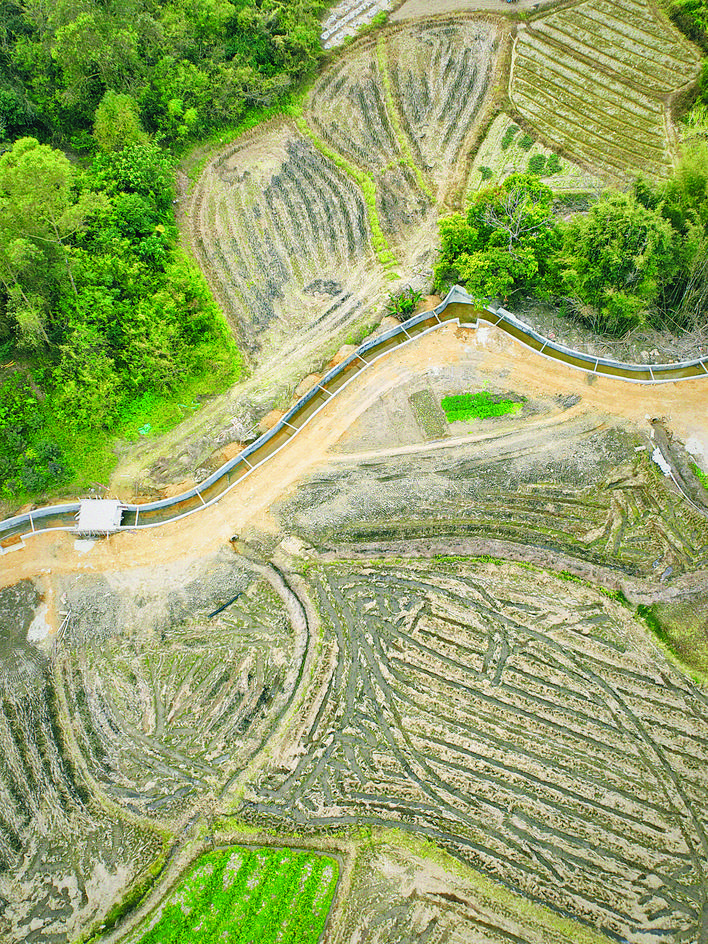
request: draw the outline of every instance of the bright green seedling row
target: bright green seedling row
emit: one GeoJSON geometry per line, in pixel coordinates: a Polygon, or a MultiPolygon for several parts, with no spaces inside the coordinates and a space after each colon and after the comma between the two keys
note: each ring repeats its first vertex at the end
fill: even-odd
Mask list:
{"type": "Polygon", "coordinates": [[[159,918],[137,944],[250,944],[254,942],[261,944],[315,944],[322,933],[337,882],[338,864],[334,859],[308,852],[288,849],[248,849],[241,846],[209,852],[198,859],[189,873],[162,908],[159,918]]]}
{"type": "Polygon", "coordinates": [[[694,472],[706,490],[708,490],[708,475],[694,463],[692,466],[694,472]]]}
{"type": "Polygon", "coordinates": [[[474,393],[469,393],[447,396],[441,399],[441,405],[446,415],[448,422],[463,421],[475,418],[484,419],[518,412],[523,407],[521,402],[495,397],[485,391],[474,393]]]}

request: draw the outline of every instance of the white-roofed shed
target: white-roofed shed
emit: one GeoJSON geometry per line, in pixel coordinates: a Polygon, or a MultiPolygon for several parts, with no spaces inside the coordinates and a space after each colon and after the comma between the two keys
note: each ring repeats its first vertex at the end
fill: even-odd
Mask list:
{"type": "Polygon", "coordinates": [[[76,533],[92,535],[106,535],[119,531],[122,514],[125,506],[119,500],[107,499],[82,499],[80,503],[80,509],[77,515],[76,533]]]}

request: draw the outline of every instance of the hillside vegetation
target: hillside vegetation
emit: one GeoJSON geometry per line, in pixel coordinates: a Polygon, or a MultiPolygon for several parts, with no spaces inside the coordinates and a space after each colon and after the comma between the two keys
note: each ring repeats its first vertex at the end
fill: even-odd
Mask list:
{"type": "Polygon", "coordinates": [[[220,391],[241,374],[241,357],[201,276],[178,250],[173,208],[174,149],[227,123],[233,124],[282,99],[320,58],[319,15],[324,5],[316,0],[239,0],[112,3],[62,1],[48,5],[4,3],[0,12],[0,191],[0,499],[10,502],[73,481],[80,486],[105,479],[114,459],[110,446],[114,435],[137,439],[138,431],[163,430],[200,405],[199,396],[220,391]]]}
{"type": "Polygon", "coordinates": [[[586,213],[563,221],[554,213],[552,189],[532,174],[514,174],[475,193],[465,215],[457,214],[441,220],[442,254],[435,273],[440,290],[459,280],[478,297],[501,296],[506,299],[517,291],[530,291],[547,298],[552,298],[595,330],[619,337],[640,324],[686,331],[706,324],[705,302],[708,297],[708,221],[705,196],[708,191],[708,150],[699,145],[686,154],[669,181],[659,184],[637,179],[631,192],[605,191],[586,213]]]}

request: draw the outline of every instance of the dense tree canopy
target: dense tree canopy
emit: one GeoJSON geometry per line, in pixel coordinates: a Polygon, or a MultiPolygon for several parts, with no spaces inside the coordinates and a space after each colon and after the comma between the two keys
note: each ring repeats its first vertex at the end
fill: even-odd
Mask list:
{"type": "Polygon", "coordinates": [[[321,54],[319,17],[326,4],[320,0],[69,0],[17,2],[6,0],[0,6],[0,129],[9,140],[26,133],[51,141],[69,141],[76,147],[92,145],[90,134],[100,103],[130,123],[131,115],[139,121],[130,131],[134,136],[141,128],[171,143],[238,119],[246,107],[271,103],[316,64],[321,54]]]}
{"type": "Polygon", "coordinates": [[[553,192],[533,175],[512,174],[501,183],[482,189],[472,200],[465,216],[456,214],[440,222],[442,253],[436,272],[437,281],[464,281],[469,291],[476,296],[505,296],[520,288],[542,288],[548,273],[547,261],[554,256],[559,244],[559,227],[553,212],[553,192]]]}
{"type": "Polygon", "coordinates": [[[706,52],[708,52],[708,3],[704,0],[672,0],[668,5],[669,12],[676,25],[691,39],[706,52]]]}
{"type": "Polygon", "coordinates": [[[642,323],[687,329],[706,322],[708,290],[708,148],[699,145],[688,150],[670,180],[662,184],[638,180],[630,193],[608,191],[584,213],[563,221],[553,213],[552,192],[535,178],[513,173],[501,184],[481,190],[473,199],[465,216],[457,214],[441,221],[441,258],[435,273],[440,290],[454,281],[464,281],[470,293],[479,297],[506,297],[519,289],[553,297],[596,330],[617,336],[642,323]]]}
{"type": "Polygon", "coordinates": [[[558,261],[561,269],[559,283],[560,290],[595,327],[610,334],[617,335],[648,319],[658,300],[661,283],[667,281],[675,271],[676,255],[675,233],[658,209],[644,206],[631,194],[609,193],[589,210],[588,215],[576,215],[565,228],[562,249],[558,261]]]}
{"type": "Polygon", "coordinates": [[[317,64],[322,53],[319,37],[322,0],[0,0],[0,497],[9,500],[46,489],[88,468],[80,442],[102,442],[130,416],[144,423],[147,405],[156,405],[203,376],[208,389],[220,388],[239,371],[239,353],[202,279],[178,251],[173,208],[173,148],[221,126],[237,124],[247,110],[272,105],[317,64]]]}
{"type": "Polygon", "coordinates": [[[70,452],[72,440],[93,429],[101,438],[111,431],[136,398],[152,390],[164,397],[187,377],[205,371],[228,378],[238,363],[237,351],[200,277],[175,250],[170,160],[154,143],[137,143],[99,156],[88,170],[80,170],[61,152],[30,138],[20,138],[0,159],[0,344],[6,353],[13,352],[15,369],[4,374],[0,388],[0,495],[8,497],[48,486],[69,474],[60,443],[70,452]]]}

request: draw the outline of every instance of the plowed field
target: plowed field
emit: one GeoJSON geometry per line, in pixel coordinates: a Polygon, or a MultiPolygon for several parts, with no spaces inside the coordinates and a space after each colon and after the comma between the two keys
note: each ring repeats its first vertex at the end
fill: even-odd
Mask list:
{"type": "Polygon", "coordinates": [[[0,733],[5,766],[0,768],[3,938],[11,943],[68,941],[94,922],[118,925],[102,941],[135,940],[159,918],[185,867],[215,844],[312,848],[339,856],[342,877],[327,933],[339,944],[361,937],[388,944],[418,940],[567,942],[697,940],[703,932],[708,704],[705,694],[654,641],[635,603],[701,610],[708,559],[708,523],[654,467],[647,415],[665,409],[681,437],[708,438],[692,404],[700,381],[655,391],[586,376],[529,356],[500,332],[448,328],[393,354],[367,370],[284,451],[223,504],[152,535],[123,535],[87,549],[36,537],[50,571],[2,591],[4,686],[0,733]],[[478,391],[521,407],[501,416],[445,418],[442,399],[478,391]],[[62,632],[39,639],[44,621],[62,632]]]}
{"type": "MultiPolygon", "coordinates": [[[[681,477],[690,473],[689,441],[708,455],[705,384],[700,378],[662,387],[636,387],[535,356],[497,329],[446,326],[368,366],[283,449],[219,502],[188,519],[94,543],[44,533],[2,561],[0,600],[0,939],[9,944],[106,944],[160,940],[316,940],[345,944],[574,944],[708,941],[708,696],[685,666],[701,672],[708,661],[708,519],[699,496],[690,504],[650,458],[659,441],[681,477]]],[[[429,279],[437,217],[482,183],[482,166],[500,176],[526,159],[560,153],[566,190],[594,188],[597,175],[620,180],[637,169],[663,175],[672,157],[670,110],[675,92],[697,74],[697,53],[643,0],[584,0],[531,18],[516,36],[510,90],[513,108],[488,127],[511,31],[498,20],[448,16],[414,20],[355,43],[318,77],[299,114],[280,119],[223,148],[207,162],[184,206],[184,231],[251,362],[252,373],[226,403],[201,410],[201,442],[146,444],[137,465],[188,470],[225,429],[247,431],[269,408],[286,403],[302,375],[320,368],[343,342],[369,330],[392,286],[429,279]],[[513,121],[530,139],[503,146],[513,121]]],[[[365,0],[332,8],[332,39],[373,12],[365,0]]]]}

